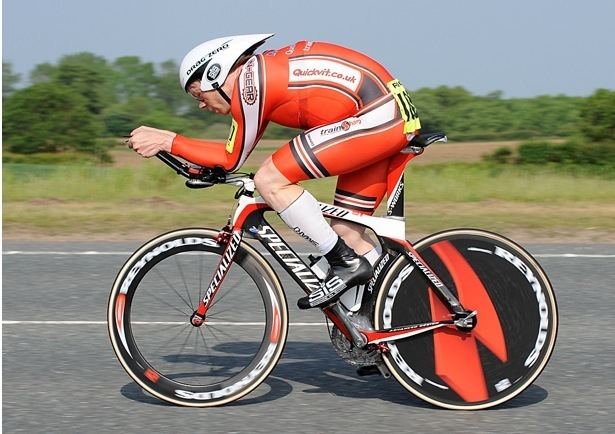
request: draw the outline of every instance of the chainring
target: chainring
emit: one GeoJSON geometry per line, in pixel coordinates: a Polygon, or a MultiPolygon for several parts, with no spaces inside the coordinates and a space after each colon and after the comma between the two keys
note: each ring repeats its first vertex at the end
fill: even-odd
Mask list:
{"type": "Polygon", "coordinates": [[[382,362],[382,358],[380,353],[376,347],[369,347],[365,349],[358,348],[346,338],[336,326],[333,324],[330,333],[330,338],[337,354],[346,362],[354,366],[370,366],[382,362]]]}

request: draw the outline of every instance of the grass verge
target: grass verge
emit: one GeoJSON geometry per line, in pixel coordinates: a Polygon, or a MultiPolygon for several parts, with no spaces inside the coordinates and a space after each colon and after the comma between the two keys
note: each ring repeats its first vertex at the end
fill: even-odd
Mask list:
{"type": "MultiPolygon", "coordinates": [[[[220,186],[203,190],[191,190],[184,187],[182,179],[153,159],[135,167],[34,166],[5,164],[3,174],[3,226],[5,238],[55,237],[111,239],[142,239],[164,231],[187,226],[222,226],[232,211],[234,187],[220,186]]],[[[424,234],[451,227],[481,227],[530,240],[545,239],[615,242],[615,192],[612,173],[590,173],[580,170],[562,172],[552,167],[534,167],[496,166],[480,163],[409,167],[406,176],[406,199],[408,235],[411,240],[424,234]]],[[[305,186],[320,200],[330,202],[335,186],[335,179],[305,182],[305,186]]]]}

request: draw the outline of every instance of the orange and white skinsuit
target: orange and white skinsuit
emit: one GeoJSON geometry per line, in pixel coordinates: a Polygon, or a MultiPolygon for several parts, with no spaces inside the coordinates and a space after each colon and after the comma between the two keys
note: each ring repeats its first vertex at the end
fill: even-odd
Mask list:
{"type": "Polygon", "coordinates": [[[420,122],[410,98],[399,81],[394,79],[384,67],[372,59],[358,52],[331,43],[302,41],[286,47],[253,56],[244,64],[235,84],[231,100],[232,123],[230,136],[226,144],[193,139],[179,135],[173,140],[172,153],[197,164],[210,167],[221,166],[228,171],[238,170],[259,141],[269,121],[305,131],[283,146],[272,155],[274,165],[292,183],[314,178],[338,176],[334,204],[371,215],[382,199],[386,190],[386,178],[391,158],[407,145],[409,136],[420,128],[420,122]]]}

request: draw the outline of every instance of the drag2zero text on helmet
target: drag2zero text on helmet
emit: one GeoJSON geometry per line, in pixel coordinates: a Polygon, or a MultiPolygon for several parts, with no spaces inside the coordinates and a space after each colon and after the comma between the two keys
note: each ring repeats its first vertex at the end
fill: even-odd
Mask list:
{"type": "Polygon", "coordinates": [[[208,91],[220,88],[226,79],[233,66],[243,54],[252,52],[274,34],[252,34],[223,37],[207,41],[197,46],[185,55],[179,69],[180,84],[186,92],[188,84],[195,79],[201,79],[201,91],[208,91]]]}

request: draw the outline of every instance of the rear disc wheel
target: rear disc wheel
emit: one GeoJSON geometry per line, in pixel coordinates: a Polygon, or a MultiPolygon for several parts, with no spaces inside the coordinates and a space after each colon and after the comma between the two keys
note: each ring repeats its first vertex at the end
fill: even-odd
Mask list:
{"type": "MultiPolygon", "coordinates": [[[[456,295],[466,310],[477,310],[477,326],[468,333],[448,326],[388,344],[390,351],[383,356],[391,372],[404,387],[423,400],[444,408],[473,410],[491,407],[510,400],[528,387],[543,370],[554,348],[558,323],[557,307],[552,287],[544,271],[530,254],[510,240],[486,231],[460,228],[435,234],[416,243],[414,247],[432,270],[456,295]]],[[[451,319],[451,313],[440,300],[423,274],[402,254],[397,259],[384,280],[376,302],[375,323],[377,329],[451,319]]]]}

